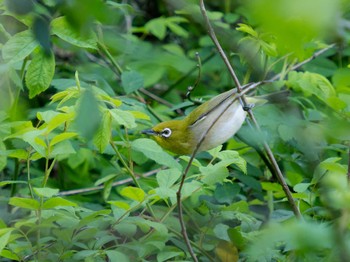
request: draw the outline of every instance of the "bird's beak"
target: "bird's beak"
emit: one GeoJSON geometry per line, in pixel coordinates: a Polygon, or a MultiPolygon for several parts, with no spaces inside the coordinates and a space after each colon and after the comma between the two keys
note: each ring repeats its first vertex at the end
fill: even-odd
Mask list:
{"type": "Polygon", "coordinates": [[[141,132],[142,134],[151,135],[157,135],[157,131],[156,133],[153,129],[145,129],[147,130],[142,130],[141,132]]]}

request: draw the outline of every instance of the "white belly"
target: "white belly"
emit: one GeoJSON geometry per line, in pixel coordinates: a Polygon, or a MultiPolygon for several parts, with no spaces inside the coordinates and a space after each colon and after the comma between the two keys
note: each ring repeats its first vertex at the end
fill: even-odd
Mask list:
{"type": "Polygon", "coordinates": [[[232,100],[228,100],[214,110],[203,119],[196,123],[192,128],[198,141],[198,142],[207,131],[214,121],[216,121],[215,123],[206,135],[204,140],[200,146],[199,151],[203,151],[211,149],[218,146],[222,144],[232,137],[241,127],[246,117],[246,113],[243,109],[240,103],[236,101],[225,111],[225,109],[232,100]]]}

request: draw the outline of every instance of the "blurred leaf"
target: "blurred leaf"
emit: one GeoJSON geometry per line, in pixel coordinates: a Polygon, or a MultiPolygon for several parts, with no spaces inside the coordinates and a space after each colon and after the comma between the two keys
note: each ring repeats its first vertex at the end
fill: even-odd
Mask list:
{"type": "Polygon", "coordinates": [[[46,55],[50,55],[51,53],[51,45],[50,36],[49,21],[43,17],[42,16],[38,16],[34,18],[33,26],[32,30],[34,35],[36,39],[40,44],[43,50],[46,55]]]}
{"type": "Polygon", "coordinates": [[[112,128],[111,124],[112,120],[110,111],[109,110],[105,110],[102,115],[102,119],[100,125],[95,134],[94,137],[93,141],[95,146],[96,146],[100,153],[103,153],[111,140],[111,136],[112,128]]]}
{"type": "Polygon", "coordinates": [[[71,201],[64,199],[60,197],[54,197],[49,199],[44,202],[43,207],[45,209],[50,209],[58,207],[69,207],[67,206],[76,207],[77,205],[77,204],[71,201]]]}
{"type": "Polygon", "coordinates": [[[6,246],[7,246],[10,239],[11,233],[14,230],[9,228],[10,229],[1,230],[0,233],[0,251],[1,253],[6,246]],[[1,232],[1,231],[5,231],[6,232],[1,232]]]}
{"type": "Polygon", "coordinates": [[[114,262],[128,262],[130,261],[127,255],[121,252],[114,250],[107,250],[106,253],[109,259],[109,261],[114,262]]]}
{"type": "Polygon", "coordinates": [[[238,31],[240,31],[248,34],[254,37],[258,37],[258,33],[250,26],[242,23],[239,23],[237,28],[235,29],[238,31]]]}
{"type": "Polygon", "coordinates": [[[136,71],[125,71],[127,72],[123,72],[121,76],[122,85],[126,93],[129,94],[143,87],[144,83],[144,81],[143,76],[136,71]]]}
{"type": "Polygon", "coordinates": [[[32,98],[49,88],[51,82],[54,75],[55,67],[55,58],[53,54],[47,55],[43,51],[39,50],[39,52],[36,52],[29,66],[27,72],[25,76],[26,85],[29,90],[29,98],[32,98]]]}
{"type": "Polygon", "coordinates": [[[77,136],[77,133],[73,132],[64,132],[66,133],[62,133],[57,135],[52,138],[50,142],[50,146],[52,146],[56,144],[66,140],[77,136]]]}
{"type": "Polygon", "coordinates": [[[33,36],[31,31],[27,30],[19,33],[18,33],[9,39],[2,48],[2,55],[6,63],[11,63],[23,60],[30,54],[31,54],[38,45],[38,44],[34,37],[33,36]]]}
{"type": "Polygon", "coordinates": [[[25,198],[17,197],[11,197],[9,201],[9,204],[13,206],[24,208],[26,209],[37,210],[39,209],[40,205],[38,201],[34,199],[25,198]]]}
{"type": "Polygon", "coordinates": [[[234,199],[240,191],[240,186],[237,184],[230,183],[226,182],[227,183],[220,184],[215,188],[214,195],[215,199],[220,203],[226,204],[230,204],[232,203],[234,199]]]}
{"type": "Polygon", "coordinates": [[[32,0],[6,0],[4,1],[5,5],[9,11],[14,13],[18,15],[25,15],[31,12],[34,8],[34,4],[32,0]]]}
{"type": "Polygon", "coordinates": [[[89,87],[81,94],[80,102],[75,122],[76,127],[81,136],[88,140],[92,139],[94,135],[98,129],[101,122],[101,114],[99,110],[99,104],[95,96],[89,87]]]}
{"type": "Polygon", "coordinates": [[[127,128],[135,128],[136,126],[134,115],[130,112],[118,109],[112,109],[111,108],[110,113],[114,121],[117,122],[118,125],[121,125],[127,128]]]}
{"type": "Polygon", "coordinates": [[[34,192],[40,197],[43,197],[50,198],[59,193],[59,189],[47,188],[33,188],[34,192]]]}
{"type": "Polygon", "coordinates": [[[150,33],[157,37],[157,38],[161,40],[164,39],[164,38],[166,34],[166,21],[164,17],[160,17],[151,20],[145,24],[145,29],[150,33]]]}
{"type": "Polygon", "coordinates": [[[158,172],[156,176],[159,187],[169,188],[174,185],[181,175],[181,174],[180,170],[176,169],[165,169],[167,170],[162,170],[158,172]]]}
{"type": "Polygon", "coordinates": [[[138,151],[142,153],[147,157],[160,164],[163,165],[180,170],[182,169],[180,164],[174,160],[174,158],[165,152],[157,143],[150,139],[142,138],[141,139],[137,139],[132,142],[131,145],[132,149],[138,151]]]}
{"type": "Polygon", "coordinates": [[[142,189],[134,187],[130,187],[124,187],[120,192],[121,195],[130,199],[134,200],[138,202],[143,202],[145,198],[146,194],[145,193],[142,189]]]}
{"type": "Polygon", "coordinates": [[[73,45],[83,48],[97,49],[97,38],[94,32],[91,30],[85,34],[81,34],[70,25],[67,21],[65,17],[59,17],[51,21],[51,27],[52,33],[56,35],[60,38],[64,40],[73,45]]]}
{"type": "Polygon", "coordinates": [[[231,242],[225,241],[220,241],[215,250],[215,252],[219,258],[221,262],[235,262],[239,261],[239,254],[237,249],[231,242]]]}
{"type": "MultiPolygon", "coordinates": [[[[7,159],[6,155],[4,155],[0,154],[0,171],[1,171],[6,167],[7,163],[7,159]]],[[[7,150],[6,149],[5,145],[2,140],[1,142],[0,140],[0,152],[3,151],[7,150]]]]}

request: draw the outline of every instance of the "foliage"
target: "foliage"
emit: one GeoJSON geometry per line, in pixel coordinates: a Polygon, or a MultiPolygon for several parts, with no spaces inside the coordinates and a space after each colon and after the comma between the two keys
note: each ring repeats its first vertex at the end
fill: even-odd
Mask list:
{"type": "MultiPolygon", "coordinates": [[[[141,136],[140,131],[162,120],[179,117],[193,109],[193,102],[182,100],[188,88],[197,81],[196,51],[202,59],[201,78],[191,97],[207,98],[232,88],[230,75],[207,34],[197,1],[131,1],[127,4],[116,1],[83,0],[65,1],[0,0],[0,138],[1,203],[0,208],[0,261],[186,261],[190,259],[179,226],[176,198],[180,177],[189,161],[189,156],[174,156],[160,148],[154,141],[141,136]]],[[[197,155],[186,178],[182,194],[187,230],[196,255],[204,261],[348,261],[350,238],[349,231],[350,200],[348,156],[350,135],[350,94],[349,41],[350,5],[347,0],[297,1],[226,1],[207,1],[208,15],[221,42],[243,84],[271,78],[279,73],[279,79],[258,88],[257,94],[266,94],[286,88],[290,90],[289,103],[256,107],[254,112],[262,130],[261,137],[247,125],[223,146],[197,155]],[[302,213],[303,221],[295,219],[281,186],[272,175],[264,154],[259,147],[259,138],[268,141],[302,213]],[[293,67],[330,43],[338,45],[295,70],[293,67]]]]}

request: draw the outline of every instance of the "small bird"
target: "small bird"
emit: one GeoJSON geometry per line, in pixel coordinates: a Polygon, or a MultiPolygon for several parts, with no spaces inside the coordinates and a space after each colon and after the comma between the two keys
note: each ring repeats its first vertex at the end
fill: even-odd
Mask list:
{"type": "MultiPolygon", "coordinates": [[[[162,122],[149,129],[141,131],[141,133],[152,136],[159,145],[165,149],[180,155],[192,154],[205,133],[207,132],[204,139],[200,145],[197,152],[205,151],[216,147],[224,143],[236,133],[241,127],[246,117],[247,113],[240,103],[239,99],[235,99],[237,92],[235,88],[216,96],[196,108],[187,116],[180,120],[173,120],[162,122]],[[209,133],[207,130],[211,127],[209,133]]],[[[264,98],[255,98],[246,96],[246,99],[249,105],[256,103],[262,104],[268,101],[264,98]]]]}

